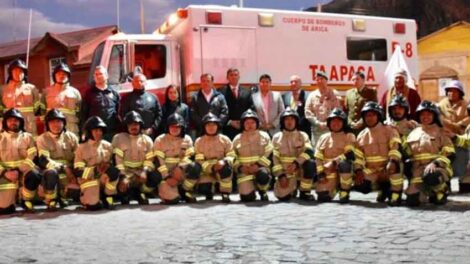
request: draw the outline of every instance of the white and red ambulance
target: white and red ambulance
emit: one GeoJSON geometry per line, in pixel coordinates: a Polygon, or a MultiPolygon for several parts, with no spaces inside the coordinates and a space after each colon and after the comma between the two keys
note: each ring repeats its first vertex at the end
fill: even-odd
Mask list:
{"type": "Polygon", "coordinates": [[[317,69],[327,72],[330,86],[343,92],[352,86],[350,80],[355,71],[364,71],[368,85],[378,86],[396,45],[400,46],[412,77],[418,76],[416,25],[415,20],[326,13],[231,7],[190,5],[186,8],[177,10],[152,34],[142,34],[132,35],[120,33],[110,37],[97,48],[94,55],[92,69],[99,64],[108,68],[111,83],[120,84],[122,92],[131,91],[128,75],[136,66],[140,66],[148,79],[148,88],[160,95],[165,87],[171,84],[179,85],[186,96],[199,87],[199,78],[202,73],[213,73],[216,85],[226,82],[226,70],[231,67],[239,68],[241,75],[241,82],[247,84],[256,84],[260,75],[264,73],[271,75],[274,89],[283,91],[288,87],[290,75],[296,74],[300,76],[307,90],[315,88],[314,76],[317,69]]]}

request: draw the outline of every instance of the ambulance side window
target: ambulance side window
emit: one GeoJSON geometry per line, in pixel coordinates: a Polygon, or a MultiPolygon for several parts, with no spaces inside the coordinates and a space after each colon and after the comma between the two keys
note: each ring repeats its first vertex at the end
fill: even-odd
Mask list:
{"type": "Polygon", "coordinates": [[[135,58],[134,65],[141,67],[144,74],[148,79],[153,79],[164,78],[166,74],[167,64],[166,58],[167,52],[167,48],[163,45],[147,45],[144,44],[140,45],[135,45],[135,58]]]}
{"type": "Polygon", "coordinates": [[[387,48],[386,39],[369,38],[347,37],[347,56],[348,60],[376,61],[387,61],[387,48]]]}
{"type": "Polygon", "coordinates": [[[125,75],[127,71],[126,67],[125,52],[124,45],[120,44],[118,45],[114,45],[111,51],[109,64],[108,67],[108,73],[109,77],[108,82],[111,84],[117,84],[122,83],[126,81],[125,75]]]}

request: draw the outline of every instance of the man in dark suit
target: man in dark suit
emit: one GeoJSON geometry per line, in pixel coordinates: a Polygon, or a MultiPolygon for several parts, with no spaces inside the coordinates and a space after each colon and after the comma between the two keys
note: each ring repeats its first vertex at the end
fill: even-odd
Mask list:
{"type": "Polygon", "coordinates": [[[214,84],[214,76],[208,73],[203,73],[200,78],[201,84],[201,89],[197,93],[192,96],[191,103],[191,117],[192,123],[194,127],[197,131],[197,136],[201,136],[203,126],[202,119],[206,114],[210,112],[217,116],[221,121],[221,126],[227,122],[228,114],[228,109],[227,104],[223,95],[215,89],[213,88],[214,84]]]}
{"type": "Polygon", "coordinates": [[[311,132],[311,126],[309,121],[305,117],[305,103],[308,93],[301,89],[302,85],[301,78],[297,75],[292,75],[290,78],[290,91],[286,92],[282,97],[284,104],[285,108],[289,107],[292,109],[296,110],[300,117],[299,122],[299,130],[305,132],[310,138],[311,132]]]}
{"type": "Polygon", "coordinates": [[[239,83],[240,75],[239,70],[235,68],[231,68],[227,70],[227,77],[228,83],[221,87],[219,91],[223,94],[227,103],[229,111],[228,120],[226,124],[224,124],[223,133],[228,136],[232,141],[237,134],[241,133],[240,124],[240,120],[242,113],[249,109],[253,109],[253,103],[250,88],[241,86],[239,83]]]}

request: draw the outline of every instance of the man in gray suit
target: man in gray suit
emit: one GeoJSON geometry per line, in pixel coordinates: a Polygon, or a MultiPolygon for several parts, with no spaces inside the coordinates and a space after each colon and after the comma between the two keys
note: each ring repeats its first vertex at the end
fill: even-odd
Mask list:
{"type": "Polygon", "coordinates": [[[278,92],[271,91],[271,77],[267,74],[262,74],[259,79],[259,88],[257,92],[252,95],[253,99],[253,103],[260,120],[260,129],[265,131],[269,133],[271,137],[277,132],[280,131],[280,115],[284,110],[284,106],[282,98],[280,93],[278,92]]]}

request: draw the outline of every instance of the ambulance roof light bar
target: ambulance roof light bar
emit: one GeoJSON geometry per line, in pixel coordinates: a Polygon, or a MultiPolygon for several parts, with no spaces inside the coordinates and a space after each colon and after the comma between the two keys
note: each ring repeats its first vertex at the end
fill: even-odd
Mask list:
{"type": "Polygon", "coordinates": [[[215,11],[207,10],[206,13],[206,23],[209,24],[214,24],[221,25],[222,23],[222,13],[219,11],[215,11]]]}
{"type": "Polygon", "coordinates": [[[259,13],[258,16],[258,22],[259,26],[264,27],[273,27],[274,25],[274,15],[271,13],[259,13]]]}
{"type": "Polygon", "coordinates": [[[405,23],[394,23],[394,33],[399,34],[405,34],[406,32],[406,27],[405,23]]]}
{"type": "Polygon", "coordinates": [[[364,19],[353,19],[353,24],[352,22],[353,30],[354,31],[358,31],[362,32],[366,31],[366,23],[364,19]]]}

